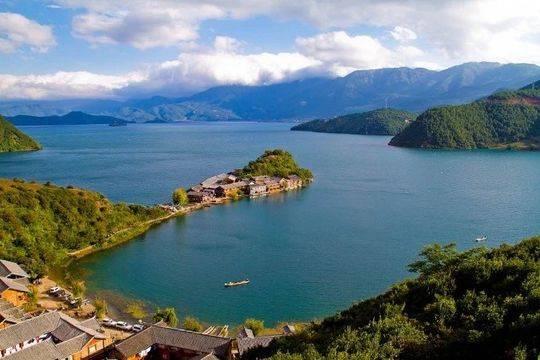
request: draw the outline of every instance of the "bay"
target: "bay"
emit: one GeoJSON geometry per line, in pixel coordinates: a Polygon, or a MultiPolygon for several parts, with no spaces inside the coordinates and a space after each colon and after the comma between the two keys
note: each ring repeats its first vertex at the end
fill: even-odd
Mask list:
{"type": "Polygon", "coordinates": [[[540,233],[540,153],[503,151],[431,151],[388,147],[388,137],[290,132],[290,124],[250,123],[188,123],[184,124],[134,125],[112,128],[104,125],[21,127],[44,145],[44,151],[0,155],[0,176],[49,181],[63,185],[72,184],[102,192],[112,200],[149,204],[167,202],[174,187],[192,185],[209,176],[242,166],[269,148],[289,149],[301,165],[314,171],[316,181],[305,190],[254,200],[245,200],[207,209],[161,224],[125,245],[87,257],[75,264],[74,270],[83,270],[90,292],[112,291],[128,297],[142,299],[155,306],[174,306],[182,316],[193,315],[207,322],[236,324],[248,317],[260,318],[271,324],[283,320],[308,320],[325,316],[347,307],[353,302],[376,294],[408,276],[406,266],[426,244],[455,242],[461,250],[477,245],[473,239],[482,234],[488,235],[488,247],[540,233]],[[247,277],[252,281],[248,287],[224,289],[223,282],[247,277]]]}

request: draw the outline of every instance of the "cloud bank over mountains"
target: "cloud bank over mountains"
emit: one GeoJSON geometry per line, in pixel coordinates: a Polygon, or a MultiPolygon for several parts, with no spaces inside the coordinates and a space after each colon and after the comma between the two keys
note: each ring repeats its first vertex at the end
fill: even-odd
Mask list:
{"type": "MultiPolygon", "coordinates": [[[[540,2],[531,0],[515,0],[511,2],[499,0],[404,0],[344,0],[252,1],[138,0],[125,1],[115,0],[59,0],[52,3],[60,11],[69,10],[74,12],[71,22],[71,35],[96,47],[122,45],[146,51],[161,47],[177,47],[179,54],[176,58],[161,63],[142,66],[134,72],[106,75],[81,71],[36,75],[20,75],[0,74],[0,99],[30,98],[34,99],[116,97],[143,96],[147,94],[186,95],[212,86],[233,84],[250,85],[268,84],[312,76],[343,76],[355,70],[402,66],[440,68],[468,61],[484,61],[540,63],[540,2]],[[200,45],[200,27],[207,20],[241,20],[264,15],[278,21],[298,21],[315,27],[319,32],[310,36],[293,36],[293,45],[282,52],[246,52],[242,40],[218,34],[212,46],[200,45]]],[[[9,53],[26,46],[35,52],[45,52],[56,45],[53,26],[38,23],[16,13],[0,13],[0,52],[9,53]]]]}

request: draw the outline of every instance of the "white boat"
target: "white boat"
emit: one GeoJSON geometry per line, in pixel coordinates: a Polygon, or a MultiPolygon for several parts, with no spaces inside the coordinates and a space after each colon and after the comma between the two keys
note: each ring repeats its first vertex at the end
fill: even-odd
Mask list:
{"type": "Polygon", "coordinates": [[[477,237],[475,240],[477,242],[483,242],[487,240],[487,236],[484,235],[484,236],[477,237]]]}
{"type": "Polygon", "coordinates": [[[250,280],[248,279],[243,280],[234,282],[227,282],[223,285],[226,287],[232,287],[246,285],[250,283],[250,280]]]}

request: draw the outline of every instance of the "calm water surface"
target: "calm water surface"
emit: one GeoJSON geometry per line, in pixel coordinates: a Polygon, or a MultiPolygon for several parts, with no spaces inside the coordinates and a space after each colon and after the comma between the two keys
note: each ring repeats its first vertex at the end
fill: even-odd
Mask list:
{"type": "Polygon", "coordinates": [[[151,204],[168,201],[172,190],[179,186],[188,186],[214,174],[239,167],[269,148],[280,147],[292,152],[300,164],[313,170],[317,180],[308,189],[263,199],[247,200],[205,210],[157,226],[144,235],[122,246],[84,259],[76,265],[85,271],[90,291],[112,290],[129,297],[140,298],[156,306],[174,306],[181,315],[190,314],[215,323],[238,323],[247,317],[263,318],[268,323],[284,320],[305,320],[325,316],[358,300],[381,292],[394,282],[407,277],[406,267],[425,244],[436,242],[456,242],[462,250],[474,246],[473,238],[486,233],[490,247],[540,233],[540,153],[491,151],[426,151],[388,147],[388,137],[321,134],[289,131],[289,124],[217,124],[131,125],[127,127],[79,126],[24,127],[24,131],[37,138],[46,148],[42,152],[0,155],[0,176],[50,181],[63,185],[74,184],[103,192],[113,200],[151,204]],[[223,289],[223,282],[247,277],[253,282],[247,288],[223,289]]]}

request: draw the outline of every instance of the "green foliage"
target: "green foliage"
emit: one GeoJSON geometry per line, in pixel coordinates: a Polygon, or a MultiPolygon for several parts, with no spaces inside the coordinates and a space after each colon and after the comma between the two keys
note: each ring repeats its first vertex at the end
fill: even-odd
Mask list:
{"type": "Polygon", "coordinates": [[[164,321],[168,326],[172,327],[176,327],[178,323],[178,317],[174,308],[169,308],[162,309],[158,308],[153,317],[154,322],[164,321]]]}
{"type": "Polygon", "coordinates": [[[310,170],[304,168],[300,168],[290,153],[284,150],[278,149],[273,150],[266,150],[263,155],[259,156],[255,161],[251,161],[247,166],[242,169],[237,171],[237,175],[242,177],[259,176],[265,175],[269,176],[286,177],[292,175],[296,175],[306,182],[311,180],[313,176],[310,170]]]}
{"type": "Polygon", "coordinates": [[[71,289],[74,297],[77,298],[82,298],[84,295],[86,291],[86,286],[84,282],[82,281],[73,281],[71,285],[71,289]]]}
{"type": "Polygon", "coordinates": [[[173,203],[177,205],[183,206],[188,205],[189,201],[186,190],[183,188],[178,188],[173,192],[172,199],[173,203]]]}
{"type": "Polygon", "coordinates": [[[131,315],[133,318],[138,319],[142,319],[147,318],[148,314],[145,308],[144,303],[135,301],[137,302],[132,302],[127,305],[125,309],[125,312],[131,315]]]}
{"type": "Polygon", "coordinates": [[[38,150],[41,149],[41,145],[18,129],[12,124],[0,116],[0,152],[28,151],[38,150]]]}
{"type": "Polygon", "coordinates": [[[250,354],[251,358],[261,355],[275,360],[390,359],[536,359],[540,353],[540,237],[533,237],[513,246],[505,245],[495,249],[475,248],[462,253],[457,252],[454,245],[426,247],[420,254],[420,259],[409,266],[410,270],[418,274],[418,278],[400,283],[378,297],[365,300],[338,314],[310,326],[303,333],[279,339],[274,347],[261,354],[250,354]]]}
{"type": "Polygon", "coordinates": [[[37,287],[33,285],[29,285],[31,286],[28,286],[29,292],[27,295],[28,300],[26,304],[24,304],[23,308],[25,312],[30,312],[36,310],[38,306],[39,298],[39,291],[37,287]]]}
{"type": "Polygon", "coordinates": [[[192,317],[186,317],[184,320],[183,324],[183,328],[187,330],[198,332],[202,332],[204,330],[203,326],[196,318],[192,317]]]}
{"type": "Polygon", "coordinates": [[[255,335],[259,334],[263,329],[264,331],[264,322],[265,321],[252,318],[249,318],[244,321],[244,327],[251,329],[255,335]]]}
{"type": "Polygon", "coordinates": [[[95,310],[95,314],[98,319],[102,319],[107,315],[108,311],[108,306],[105,300],[104,300],[100,298],[96,298],[93,303],[95,310]]]}
{"type": "Polygon", "coordinates": [[[540,88],[533,88],[532,84],[518,91],[506,91],[497,93],[487,98],[466,105],[454,106],[446,106],[430,109],[423,113],[411,124],[391,140],[390,145],[410,147],[437,148],[461,148],[465,149],[499,147],[503,146],[530,149],[540,149],[540,88]]]}
{"type": "Polygon", "coordinates": [[[296,131],[308,131],[330,133],[363,134],[361,135],[395,135],[402,131],[408,124],[416,118],[415,114],[405,111],[393,109],[379,109],[371,111],[346,115],[324,120],[315,120],[303,123],[293,127],[291,130],[296,131]]]}
{"type": "Polygon", "coordinates": [[[52,267],[67,265],[68,253],[92,245],[100,246],[106,243],[108,236],[116,232],[165,215],[165,211],[158,208],[150,208],[138,205],[116,204],[109,202],[102,194],[75,188],[69,189],[48,184],[27,183],[21,180],[12,180],[0,179],[0,257],[22,264],[26,270],[35,276],[46,274],[52,267]]]}

